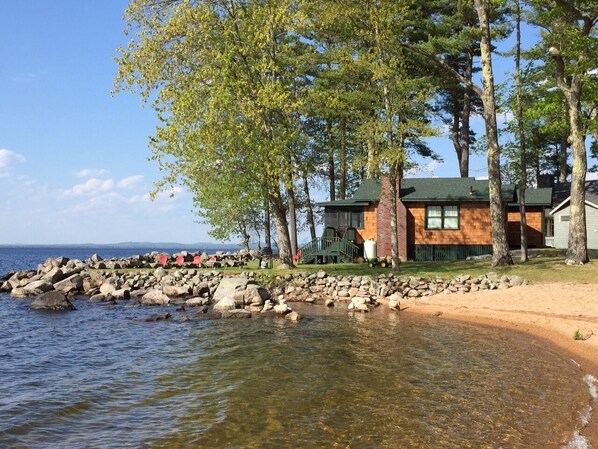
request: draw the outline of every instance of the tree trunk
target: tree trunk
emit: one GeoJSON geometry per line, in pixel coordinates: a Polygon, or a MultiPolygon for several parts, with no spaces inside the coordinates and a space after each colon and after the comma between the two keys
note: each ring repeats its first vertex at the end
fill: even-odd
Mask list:
{"type": "Polygon", "coordinates": [[[307,221],[310,233],[311,240],[315,240],[317,237],[313,209],[311,201],[309,185],[307,175],[304,173],[302,177],[303,181],[303,188],[305,196],[306,206],[307,221]]]}
{"type": "Polygon", "coordinates": [[[515,1],[516,27],[516,51],[515,60],[516,82],[516,99],[517,129],[520,151],[519,199],[520,225],[520,249],[521,253],[520,258],[521,262],[527,262],[528,257],[527,225],[525,203],[525,196],[527,185],[527,159],[526,138],[523,113],[522,90],[521,57],[521,21],[520,0],[515,1]]]}
{"type": "Polygon", "coordinates": [[[336,197],[335,180],[335,168],[334,149],[332,137],[331,126],[329,120],[326,125],[326,135],[328,146],[328,167],[329,189],[329,201],[335,201],[336,197]]]}
{"type": "Polygon", "coordinates": [[[500,148],[498,139],[494,85],[491,54],[492,50],[490,34],[489,17],[489,5],[488,0],[474,0],[475,5],[480,24],[481,38],[480,44],[483,82],[482,97],[484,118],[486,130],[488,151],[487,157],[488,165],[490,208],[493,253],[492,266],[504,266],[513,264],[508,245],[505,215],[505,210],[502,198],[502,189],[500,173],[500,148]]]}
{"type": "Polygon", "coordinates": [[[578,77],[574,75],[572,77],[570,93],[568,100],[571,131],[570,137],[573,160],[571,183],[570,216],[567,254],[566,259],[567,264],[583,264],[589,262],[589,256],[587,248],[587,238],[585,196],[585,182],[587,167],[587,157],[585,145],[585,134],[583,129],[580,106],[581,96],[581,83],[578,77]]]}
{"type": "MultiPolygon", "coordinates": [[[[459,161],[460,177],[469,177],[470,134],[470,121],[472,97],[472,91],[466,84],[464,88],[463,107],[461,123],[461,129],[460,150],[459,161]]],[[[473,53],[469,49],[466,53],[467,57],[465,69],[465,78],[470,82],[472,81],[473,73],[473,53]]]]}
{"type": "Polygon", "coordinates": [[[371,138],[368,138],[367,143],[367,160],[366,175],[368,179],[378,179],[380,175],[380,169],[375,144],[371,138]]]}
{"type": "Polygon", "coordinates": [[[339,124],[340,141],[339,150],[339,166],[340,170],[339,175],[339,199],[346,199],[347,169],[347,153],[346,134],[347,130],[346,124],[347,122],[346,117],[341,117],[339,124]]]}
{"type": "Polygon", "coordinates": [[[294,255],[297,253],[297,227],[296,208],[296,204],[294,188],[292,184],[287,188],[287,200],[288,204],[289,226],[290,242],[291,250],[291,254],[294,255]]]}
{"type": "Polygon", "coordinates": [[[391,251],[392,269],[395,271],[400,271],[400,260],[399,256],[400,252],[398,238],[398,218],[397,213],[398,185],[399,181],[398,176],[398,171],[396,165],[393,165],[389,172],[389,177],[390,187],[389,187],[391,199],[390,223],[391,239],[391,251]]]}
{"type": "Polygon", "coordinates": [[[589,256],[587,248],[586,212],[585,205],[585,180],[587,168],[587,155],[585,145],[585,134],[583,130],[581,111],[581,103],[582,85],[580,77],[576,73],[566,77],[564,60],[559,50],[552,46],[549,51],[555,62],[555,76],[558,87],[563,93],[566,99],[568,108],[570,131],[569,142],[571,144],[573,160],[570,199],[570,214],[568,244],[566,259],[568,265],[589,263],[589,256]]]}
{"type": "Polygon", "coordinates": [[[279,259],[282,264],[286,264],[292,267],[293,265],[291,245],[288,226],[287,222],[286,209],[279,190],[275,189],[274,193],[270,193],[270,203],[274,220],[278,241],[279,259]]]}
{"type": "Polygon", "coordinates": [[[569,145],[568,142],[568,135],[563,135],[560,142],[559,147],[558,159],[559,169],[559,182],[563,183],[567,182],[568,172],[568,166],[567,161],[568,157],[567,150],[569,145]]]}
{"type": "Polygon", "coordinates": [[[270,206],[269,201],[265,201],[264,220],[264,231],[265,245],[263,246],[267,247],[272,248],[271,233],[271,227],[270,206]]]}

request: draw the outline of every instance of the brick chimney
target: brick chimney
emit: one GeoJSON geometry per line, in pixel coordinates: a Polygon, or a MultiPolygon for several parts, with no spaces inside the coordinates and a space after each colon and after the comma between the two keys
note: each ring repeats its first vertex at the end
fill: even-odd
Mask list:
{"type": "MultiPolygon", "coordinates": [[[[392,252],[390,219],[391,211],[391,204],[390,181],[388,176],[381,176],[381,187],[380,200],[377,210],[377,255],[380,257],[391,256],[392,252]]],[[[406,209],[400,198],[397,198],[397,233],[399,248],[399,258],[404,261],[407,260],[407,228],[406,209]]],[[[397,180],[397,192],[400,192],[400,180],[397,180]]]]}

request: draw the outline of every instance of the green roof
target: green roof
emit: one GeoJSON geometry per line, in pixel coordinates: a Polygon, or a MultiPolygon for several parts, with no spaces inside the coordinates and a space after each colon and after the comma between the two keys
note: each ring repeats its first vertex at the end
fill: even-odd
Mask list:
{"type": "MultiPolygon", "coordinates": [[[[552,194],[553,190],[551,186],[547,188],[526,189],[525,194],[525,204],[531,206],[552,206],[552,194]]],[[[510,203],[516,205],[519,203],[510,203]]],[[[516,198],[518,202],[518,195],[516,198]]],[[[518,188],[516,193],[518,194],[518,188]]]]}
{"type": "MultiPolygon", "coordinates": [[[[476,201],[489,202],[488,180],[478,180],[471,178],[406,178],[401,180],[400,198],[404,202],[453,202],[476,201]]],[[[318,203],[318,206],[346,207],[367,205],[380,200],[380,181],[375,179],[364,179],[351,199],[333,201],[318,203]]],[[[538,194],[533,189],[527,192],[530,197],[528,204],[546,204],[543,202],[534,203],[530,201],[544,201],[546,197],[550,198],[549,192],[544,192],[551,189],[538,189],[544,191],[538,194]]],[[[511,184],[503,184],[503,199],[510,203],[515,201],[515,186],[511,184]]]]}
{"type": "MultiPolygon", "coordinates": [[[[465,202],[480,201],[485,202],[489,201],[489,185],[488,180],[478,180],[471,178],[407,178],[402,180],[400,194],[402,202],[418,202],[422,201],[431,202],[465,202]]],[[[502,195],[504,200],[510,202],[514,201],[515,195],[515,185],[506,184],[502,186],[502,195]]]]}
{"type": "Polygon", "coordinates": [[[321,202],[315,205],[320,206],[349,207],[354,206],[366,206],[372,202],[380,201],[380,181],[376,179],[364,179],[359,186],[351,199],[340,200],[325,202],[321,202]]]}

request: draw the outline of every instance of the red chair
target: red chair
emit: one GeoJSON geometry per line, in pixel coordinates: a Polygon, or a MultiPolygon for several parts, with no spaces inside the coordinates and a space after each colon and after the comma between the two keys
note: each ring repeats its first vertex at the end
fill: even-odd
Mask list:
{"type": "Polygon", "coordinates": [[[161,256],[160,254],[159,261],[157,262],[163,266],[165,266],[167,262],[168,258],[168,256],[164,254],[162,254],[161,256]]]}
{"type": "Polygon", "coordinates": [[[197,255],[193,258],[192,265],[194,265],[200,268],[201,262],[201,255],[197,255]]]}
{"type": "Polygon", "coordinates": [[[300,249],[293,257],[293,261],[296,263],[301,259],[302,253],[300,249]]]}
{"type": "Polygon", "coordinates": [[[184,257],[182,255],[178,255],[180,256],[177,256],[175,261],[178,266],[182,266],[184,263],[184,257]]]}

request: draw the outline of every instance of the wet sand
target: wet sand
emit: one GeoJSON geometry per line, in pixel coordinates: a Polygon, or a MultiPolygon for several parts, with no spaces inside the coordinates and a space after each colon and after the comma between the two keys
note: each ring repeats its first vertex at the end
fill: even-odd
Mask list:
{"type": "MultiPolygon", "coordinates": [[[[522,331],[546,341],[548,345],[554,346],[577,362],[583,372],[598,377],[598,284],[545,283],[545,284],[528,285],[502,290],[485,291],[462,294],[441,294],[422,299],[401,299],[401,309],[403,313],[416,313],[446,319],[475,323],[522,331]],[[574,336],[578,330],[586,340],[576,340],[574,336]]],[[[598,406],[594,403],[594,411],[591,423],[582,432],[593,448],[598,448],[598,406]]]]}

